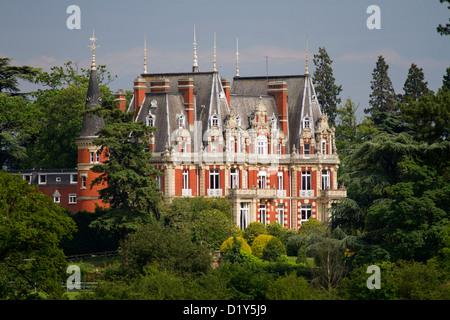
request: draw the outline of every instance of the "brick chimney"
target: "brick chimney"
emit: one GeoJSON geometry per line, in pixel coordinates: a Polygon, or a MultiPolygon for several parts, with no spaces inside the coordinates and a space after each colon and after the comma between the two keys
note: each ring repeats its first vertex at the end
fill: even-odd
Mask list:
{"type": "Polygon", "coordinates": [[[288,126],[287,114],[288,116],[287,107],[287,81],[271,81],[268,85],[268,89],[267,91],[268,95],[274,95],[276,104],[281,126],[283,131],[286,136],[288,132],[287,124],[288,126]]]}
{"type": "Polygon", "coordinates": [[[230,92],[231,88],[230,84],[230,80],[225,78],[221,78],[221,81],[222,85],[226,98],[228,105],[229,107],[230,105],[230,92]]]}
{"type": "Polygon", "coordinates": [[[136,118],[138,114],[143,102],[145,97],[146,85],[146,81],[143,77],[139,77],[135,79],[133,88],[134,90],[134,100],[135,118],[136,118]]]}
{"type": "Polygon", "coordinates": [[[150,91],[151,93],[166,92],[170,92],[170,80],[166,78],[162,78],[160,79],[154,79],[150,80],[150,91]]]}
{"type": "Polygon", "coordinates": [[[126,112],[126,95],[124,91],[120,90],[119,90],[114,94],[115,96],[115,102],[118,103],[119,108],[124,112],[126,112]]]}
{"type": "Polygon", "coordinates": [[[190,127],[194,125],[194,82],[192,78],[180,78],[178,81],[178,91],[182,93],[185,107],[187,115],[188,115],[188,122],[190,127]]]}

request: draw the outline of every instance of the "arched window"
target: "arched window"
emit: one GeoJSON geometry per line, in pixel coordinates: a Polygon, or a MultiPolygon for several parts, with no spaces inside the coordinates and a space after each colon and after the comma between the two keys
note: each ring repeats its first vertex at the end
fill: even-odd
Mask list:
{"type": "Polygon", "coordinates": [[[148,126],[152,126],[152,128],[155,124],[155,116],[153,114],[149,113],[146,117],[146,125],[148,126]]]}
{"type": "Polygon", "coordinates": [[[218,117],[217,115],[213,115],[211,118],[211,126],[218,126],[218,117]]]}

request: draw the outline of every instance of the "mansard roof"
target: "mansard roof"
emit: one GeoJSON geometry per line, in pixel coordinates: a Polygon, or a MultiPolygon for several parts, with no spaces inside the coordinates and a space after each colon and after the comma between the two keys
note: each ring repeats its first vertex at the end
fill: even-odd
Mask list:
{"type": "Polygon", "coordinates": [[[273,81],[285,81],[287,85],[287,100],[288,122],[288,153],[294,144],[298,145],[299,137],[301,133],[303,120],[307,115],[315,126],[322,115],[319,105],[314,98],[315,94],[310,75],[292,75],[270,76],[240,77],[234,77],[231,89],[231,94],[244,96],[253,95],[267,95],[268,88],[268,84],[273,81]]]}
{"type": "MultiPolygon", "coordinates": [[[[194,86],[193,92],[195,100],[194,104],[195,120],[202,122],[202,135],[209,127],[209,117],[214,114],[218,115],[222,124],[229,113],[229,107],[225,97],[219,74],[216,72],[187,72],[185,73],[163,73],[141,74],[148,81],[154,79],[163,78],[169,80],[169,91],[174,94],[178,94],[178,80],[189,78],[193,78],[194,86]]],[[[157,121],[158,126],[162,124],[157,121]]],[[[154,152],[157,152],[156,147],[154,152]]]]}
{"type": "Polygon", "coordinates": [[[155,139],[154,152],[163,152],[166,144],[170,145],[170,141],[172,138],[172,133],[178,129],[177,115],[183,115],[187,119],[186,113],[182,96],[182,94],[177,92],[165,92],[161,93],[146,93],[146,96],[142,106],[135,120],[145,122],[147,115],[150,113],[155,116],[155,126],[157,130],[155,134],[155,139]]]}

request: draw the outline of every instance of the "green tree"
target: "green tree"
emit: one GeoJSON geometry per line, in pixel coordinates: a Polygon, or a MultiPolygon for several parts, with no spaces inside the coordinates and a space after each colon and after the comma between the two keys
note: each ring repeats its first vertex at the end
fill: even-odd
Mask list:
{"type": "Polygon", "coordinates": [[[144,273],[146,266],[157,266],[161,271],[166,270],[172,273],[181,275],[188,274],[202,274],[206,273],[210,270],[212,263],[210,252],[205,246],[199,245],[192,242],[189,234],[182,231],[177,231],[161,225],[161,223],[157,222],[141,226],[137,231],[129,235],[123,244],[120,249],[122,262],[122,267],[125,273],[134,276],[144,273]]]}
{"type": "MultiPolygon", "coordinates": [[[[437,32],[441,35],[450,35],[450,24],[448,23],[445,25],[439,24],[439,26],[437,28],[437,32]]],[[[448,0],[438,0],[442,3],[446,2],[450,3],[450,1],[448,0]]],[[[450,9],[450,6],[447,6],[448,9],[450,9]]],[[[449,20],[450,22],[450,19],[449,20]]]]}
{"type": "Polygon", "coordinates": [[[293,273],[287,274],[270,282],[267,291],[266,296],[268,300],[316,300],[321,298],[320,293],[304,278],[300,276],[297,276],[295,272],[293,273]]]}
{"type": "MultiPolygon", "coordinates": [[[[40,111],[40,121],[32,121],[38,124],[38,133],[29,140],[26,146],[28,158],[20,164],[22,168],[64,169],[77,167],[77,148],[75,141],[80,135],[86,99],[90,70],[80,68],[69,60],[62,66],[52,67],[50,73],[42,72],[36,81],[45,87],[33,94],[35,107],[40,111]]],[[[98,74],[101,96],[103,104],[113,104],[114,97],[107,86],[113,78],[102,64],[98,69],[98,74]]]]}
{"type": "Polygon", "coordinates": [[[450,90],[450,68],[449,66],[446,70],[446,74],[443,76],[442,85],[441,89],[444,90],[450,90]]]}
{"type": "Polygon", "coordinates": [[[400,109],[402,117],[412,128],[415,133],[415,138],[418,140],[426,141],[430,143],[447,140],[450,132],[450,90],[439,90],[436,94],[432,94],[425,96],[421,96],[418,100],[400,104],[400,109]]]}
{"type": "Polygon", "coordinates": [[[314,55],[313,61],[316,68],[312,78],[315,88],[318,101],[322,108],[323,112],[327,114],[330,125],[334,125],[337,112],[337,106],[342,100],[338,97],[342,89],[342,85],[336,85],[331,65],[333,61],[330,58],[325,48],[319,48],[319,53],[314,55]]]}
{"type": "Polygon", "coordinates": [[[99,196],[104,202],[109,204],[111,209],[126,214],[136,212],[154,216],[159,219],[159,206],[161,199],[161,194],[155,178],[159,173],[149,162],[151,152],[146,151],[149,136],[155,129],[146,125],[145,123],[133,121],[133,113],[124,113],[114,104],[106,104],[94,112],[105,117],[107,121],[106,125],[102,127],[98,133],[99,137],[94,140],[94,144],[100,146],[101,150],[107,152],[107,160],[103,163],[93,166],[92,171],[101,175],[93,181],[93,185],[104,184],[105,188],[99,190],[99,196]]]}
{"type": "Polygon", "coordinates": [[[237,229],[231,218],[231,204],[224,198],[220,198],[214,199],[202,197],[185,197],[173,199],[170,204],[165,204],[161,210],[161,219],[165,225],[177,230],[182,230],[191,234],[193,241],[200,244],[204,244],[211,248],[218,249],[221,244],[229,237],[238,235],[237,229]]]}
{"type": "Polygon", "coordinates": [[[396,98],[393,86],[388,74],[389,65],[385,61],[383,56],[379,56],[372,74],[371,87],[372,92],[369,101],[370,107],[364,110],[364,111],[370,115],[376,125],[379,125],[382,121],[382,113],[394,114],[396,110],[396,98]]]}
{"type": "Polygon", "coordinates": [[[281,256],[285,256],[286,254],[286,249],[284,245],[282,243],[277,237],[273,237],[267,244],[263,250],[262,257],[263,260],[268,261],[277,261],[281,256]]]}
{"type": "Polygon", "coordinates": [[[416,64],[412,63],[403,87],[404,93],[403,95],[399,95],[399,100],[403,102],[407,102],[410,100],[417,101],[421,96],[433,93],[427,86],[427,82],[424,79],[424,74],[422,68],[419,68],[416,64]]]}
{"type": "Polygon", "coordinates": [[[14,176],[0,170],[0,299],[27,299],[35,297],[34,290],[39,293],[44,293],[52,298],[59,298],[63,292],[61,285],[67,265],[63,251],[60,247],[61,241],[70,237],[77,227],[66,211],[49,197],[38,192],[37,188],[29,185],[20,175],[14,176]]]}
{"type": "Polygon", "coordinates": [[[6,93],[9,95],[23,95],[23,93],[20,93],[19,84],[19,80],[23,80],[27,81],[34,82],[41,72],[41,69],[28,66],[12,66],[11,63],[13,59],[8,57],[2,58],[0,56],[0,93],[6,93]]]}
{"type": "Polygon", "coordinates": [[[244,231],[243,236],[247,243],[251,246],[255,238],[262,234],[267,234],[266,227],[263,223],[259,222],[251,222],[244,231]]]}

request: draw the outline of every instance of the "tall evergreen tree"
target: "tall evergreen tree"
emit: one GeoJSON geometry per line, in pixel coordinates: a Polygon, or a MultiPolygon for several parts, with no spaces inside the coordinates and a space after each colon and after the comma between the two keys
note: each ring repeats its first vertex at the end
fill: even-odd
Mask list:
{"type": "Polygon", "coordinates": [[[446,74],[443,77],[442,86],[442,90],[450,90],[450,68],[449,66],[446,70],[446,74]]]}
{"type": "Polygon", "coordinates": [[[412,63],[403,87],[404,94],[399,96],[400,101],[404,102],[408,102],[409,99],[411,99],[416,102],[420,96],[428,94],[433,92],[427,87],[428,82],[424,81],[424,74],[422,68],[419,68],[416,64],[412,63]]]}
{"type": "Polygon", "coordinates": [[[372,74],[373,80],[372,78],[371,85],[372,92],[370,95],[370,99],[369,103],[371,107],[364,110],[366,113],[370,114],[375,124],[378,125],[382,122],[383,113],[388,113],[393,114],[395,110],[396,106],[396,98],[394,89],[391,81],[389,77],[388,72],[389,67],[385,60],[383,56],[379,56],[372,74]]]}
{"type": "Polygon", "coordinates": [[[341,103],[341,99],[337,98],[342,90],[342,85],[336,85],[332,67],[331,68],[332,61],[325,48],[319,48],[319,53],[314,55],[313,61],[316,68],[312,78],[318,100],[323,109],[323,112],[327,114],[330,125],[334,125],[337,112],[337,105],[341,103]]]}

